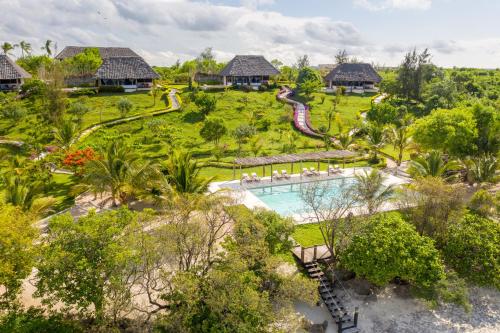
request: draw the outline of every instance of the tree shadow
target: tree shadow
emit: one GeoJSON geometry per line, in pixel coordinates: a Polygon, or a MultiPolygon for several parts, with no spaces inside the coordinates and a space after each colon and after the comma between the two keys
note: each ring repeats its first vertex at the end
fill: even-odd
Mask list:
{"type": "Polygon", "coordinates": [[[193,111],[190,112],[186,113],[185,113],[182,118],[184,122],[190,123],[194,123],[203,121],[204,119],[203,115],[201,113],[193,111]]]}

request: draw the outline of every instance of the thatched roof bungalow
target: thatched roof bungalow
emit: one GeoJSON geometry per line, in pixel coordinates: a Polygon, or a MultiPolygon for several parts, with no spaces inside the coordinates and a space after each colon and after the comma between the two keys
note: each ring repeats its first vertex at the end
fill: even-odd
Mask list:
{"type": "Polygon", "coordinates": [[[375,85],[381,82],[382,78],[370,64],[366,63],[343,63],[335,66],[325,78],[328,83],[329,88],[334,88],[342,86],[351,90],[371,90],[375,89],[375,85]]]}
{"type": "Polygon", "coordinates": [[[277,75],[281,73],[269,62],[262,56],[258,55],[237,55],[232,59],[220,73],[222,77],[224,85],[244,85],[259,86],[269,80],[270,76],[277,75]]]}
{"type": "MultiPolygon", "coordinates": [[[[95,82],[97,86],[123,86],[128,91],[143,90],[147,90],[151,88],[153,80],[160,77],[146,62],[143,58],[129,48],[117,47],[97,47],[100,55],[103,61],[102,64],[95,74],[88,79],[95,82]]],[[[84,51],[88,47],[72,46],[67,46],[56,57],[56,59],[63,60],[67,58],[72,57],[84,51]]]]}
{"type": "Polygon", "coordinates": [[[25,79],[31,78],[31,75],[25,70],[17,64],[6,55],[2,54],[0,57],[0,91],[5,91],[18,90],[23,83],[25,79]]]}

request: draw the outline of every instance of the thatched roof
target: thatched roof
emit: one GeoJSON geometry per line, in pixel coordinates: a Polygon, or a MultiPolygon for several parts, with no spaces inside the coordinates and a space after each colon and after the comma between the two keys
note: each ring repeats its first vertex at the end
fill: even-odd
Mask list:
{"type": "Polygon", "coordinates": [[[18,79],[31,78],[32,76],[25,70],[13,61],[6,55],[2,54],[0,57],[0,80],[9,80],[18,79]]]}
{"type": "Polygon", "coordinates": [[[324,159],[333,159],[353,157],[357,155],[352,152],[345,150],[333,150],[331,151],[327,151],[311,152],[299,154],[278,155],[274,156],[255,157],[237,158],[234,160],[235,164],[243,166],[254,166],[274,164],[279,164],[296,162],[305,161],[312,161],[324,159]]]}
{"type": "Polygon", "coordinates": [[[160,77],[141,57],[113,57],[103,59],[103,63],[96,73],[96,77],[100,79],[155,79],[160,77]]]}
{"type": "Polygon", "coordinates": [[[232,59],[220,73],[220,75],[225,76],[264,76],[277,75],[281,73],[269,62],[262,56],[256,55],[237,55],[232,59]]]}
{"type": "Polygon", "coordinates": [[[103,47],[81,46],[67,46],[54,58],[61,60],[71,57],[83,52],[86,48],[98,48],[100,56],[104,59],[114,57],[138,57],[140,56],[129,48],[119,47],[103,47]]]}
{"type": "Polygon", "coordinates": [[[325,78],[328,81],[351,81],[372,82],[379,83],[382,79],[380,76],[370,64],[366,63],[344,63],[336,65],[331,71],[325,78]]]}

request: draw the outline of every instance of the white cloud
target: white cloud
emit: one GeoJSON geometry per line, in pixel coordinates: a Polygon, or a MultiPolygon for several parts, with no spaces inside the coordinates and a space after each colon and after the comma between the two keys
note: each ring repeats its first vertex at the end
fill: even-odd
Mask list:
{"type": "Polygon", "coordinates": [[[412,10],[412,9],[425,10],[430,9],[432,5],[432,0],[353,0],[353,4],[358,7],[374,11],[389,9],[412,10]]]}

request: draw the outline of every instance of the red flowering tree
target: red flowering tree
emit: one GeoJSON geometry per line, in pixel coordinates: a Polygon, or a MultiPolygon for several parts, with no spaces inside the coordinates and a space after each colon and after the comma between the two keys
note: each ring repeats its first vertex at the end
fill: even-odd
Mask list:
{"type": "Polygon", "coordinates": [[[95,160],[96,156],[95,151],[91,147],[87,147],[87,148],[68,153],[65,157],[63,164],[69,167],[74,170],[75,174],[80,175],[85,165],[88,161],[95,160]]]}

